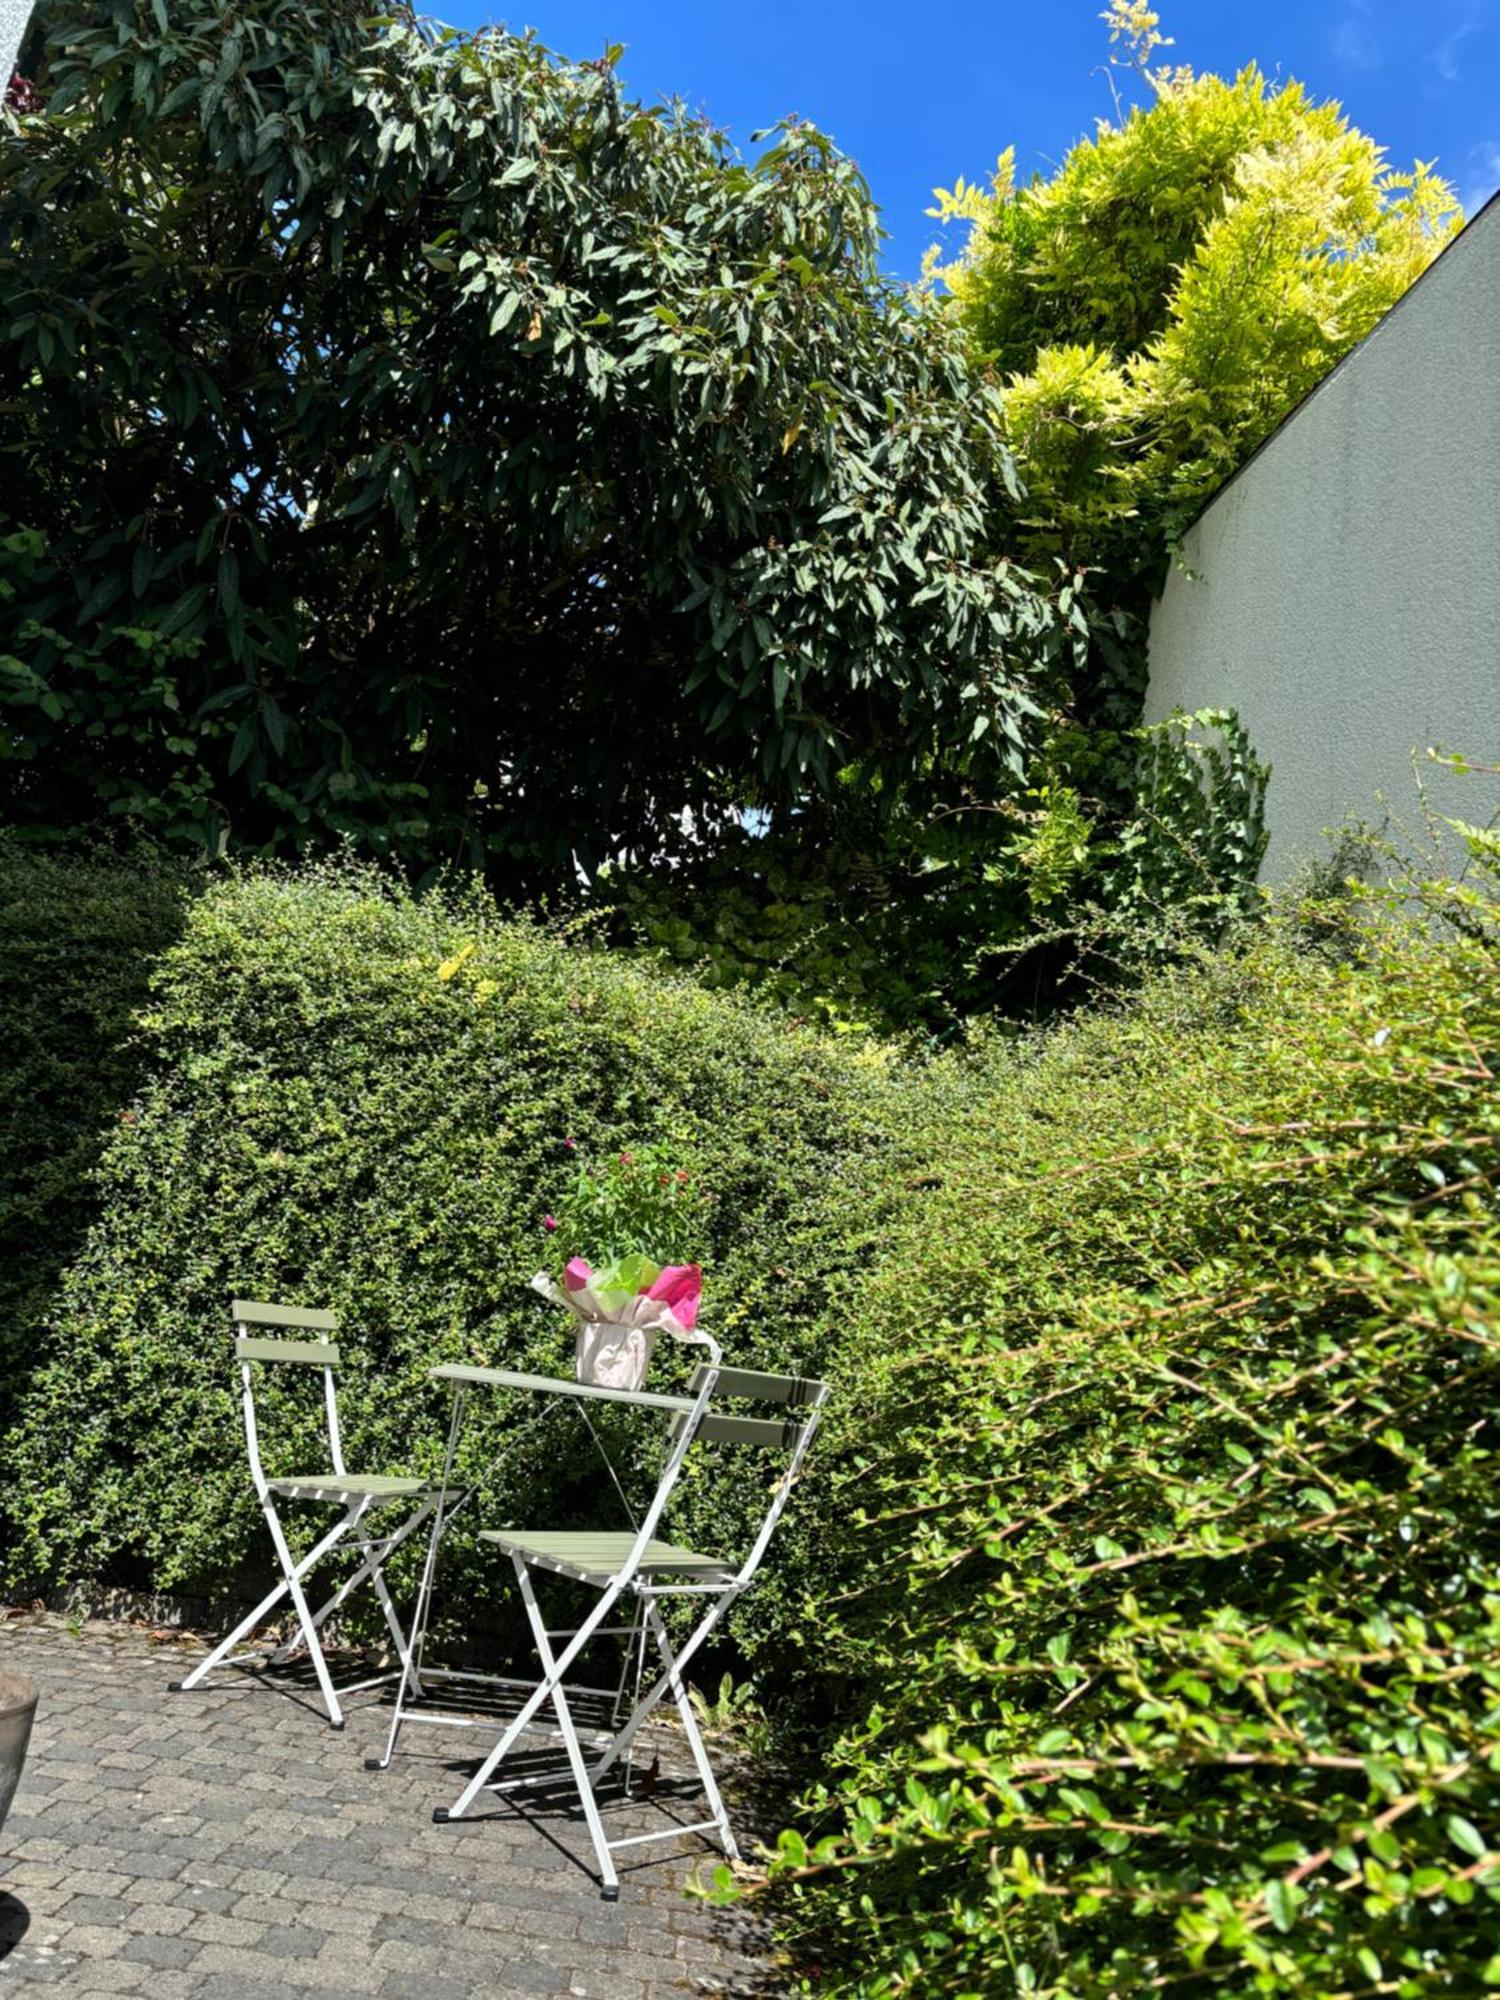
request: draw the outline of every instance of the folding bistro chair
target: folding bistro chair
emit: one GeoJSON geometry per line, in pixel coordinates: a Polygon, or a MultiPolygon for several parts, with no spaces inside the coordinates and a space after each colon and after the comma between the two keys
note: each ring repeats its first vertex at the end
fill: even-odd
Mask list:
{"type": "Polygon", "coordinates": [[[692,1379],[693,1405],[670,1420],[668,1457],[655,1496],[638,1529],[631,1531],[482,1531],[479,1537],[510,1554],[544,1675],[453,1805],[433,1813],[439,1823],[464,1817],[483,1791],[508,1789],[493,1774],[524,1732],[561,1734],[596,1855],[604,1898],[618,1899],[618,1877],[612,1855],[624,1848],[695,1832],[714,1834],[730,1861],[739,1853],[683,1680],[687,1666],[736,1599],[750,1586],[773,1536],[822,1415],[829,1390],[818,1380],[721,1367],[717,1346],[709,1341],[713,1360],[696,1368],[692,1379]],[[722,1444],[783,1451],[787,1459],[748,1553],[742,1560],[692,1551],[657,1537],[657,1531],[690,1446],[722,1444]],[[605,1837],[597,1794],[601,1780],[623,1759],[627,1797],[632,1747],[640,1729],[669,1695],[676,1707],[711,1816],[687,1825],[674,1821],[657,1831],[614,1841],[605,1837]],[[639,1693],[628,1716],[603,1734],[589,1769],[569,1698],[563,1677],[591,1640],[608,1630],[625,1633],[644,1651],[648,1637],[660,1658],[660,1673],[643,1696],[639,1693]],[[551,1571],[598,1591],[598,1602],[580,1626],[564,1633],[547,1630],[533,1587],[534,1570],[551,1571]],[[705,1612],[675,1653],[657,1606],[666,1597],[702,1599],[705,1612]],[[716,1413],[709,1406],[713,1395],[785,1407],[781,1419],[716,1413]],[[620,1599],[633,1604],[634,1616],[627,1627],[605,1625],[620,1599]],[[535,1720],[550,1703],[558,1729],[535,1720]],[[554,1637],[569,1640],[560,1653],[551,1648],[554,1637]]]}
{"type": "MultiPolygon", "coordinates": [[[[349,1473],[344,1466],[334,1376],[340,1353],[332,1338],[337,1322],[332,1312],[235,1299],[232,1306],[249,1468],[282,1572],[282,1580],[190,1675],[169,1685],[175,1691],[193,1689],[252,1632],[284,1597],[291,1597],[299,1631],[265,1658],[255,1651],[237,1656],[230,1663],[259,1657],[266,1666],[284,1665],[300,1643],[305,1646],[334,1729],[342,1729],[345,1721],[317,1635],[361,1583],[371,1583],[405,1671],[409,1659],[408,1646],[382,1573],[386,1560],[425,1520],[437,1502],[438,1491],[422,1479],[349,1473]],[[254,1395],[254,1369],[281,1364],[312,1366],[322,1370],[330,1463],[327,1470],[288,1478],[267,1479],[260,1458],[254,1395]],[[276,1506],[277,1497],[342,1506],[344,1516],[301,1557],[294,1560],[276,1506]],[[324,1558],[343,1546],[361,1555],[362,1562],[315,1614],[310,1610],[302,1582],[324,1558]],[[365,1528],[367,1517],[395,1502],[416,1500],[419,1504],[392,1533],[376,1533],[365,1528]],[[267,1326],[299,1330],[310,1338],[267,1338],[249,1330],[267,1326]]],[[[373,1686],[391,1676],[384,1672],[343,1691],[348,1694],[373,1686]]]]}

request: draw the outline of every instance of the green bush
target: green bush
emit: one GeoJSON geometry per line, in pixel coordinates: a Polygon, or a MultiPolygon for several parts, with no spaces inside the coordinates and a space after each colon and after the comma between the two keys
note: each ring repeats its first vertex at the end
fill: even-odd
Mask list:
{"type": "MultiPolygon", "coordinates": [[[[100,1215],[53,1306],[54,1351],[29,1382],[5,1461],[10,1582],[87,1588],[107,1579],[191,1590],[265,1567],[264,1531],[247,1482],[229,1347],[228,1303],[233,1293],[335,1307],[350,1364],[349,1463],[430,1471],[440,1463],[447,1404],[426,1377],[438,1360],[488,1361],[554,1372],[571,1368],[571,1324],[527,1289],[547,1255],[543,1220],[574,1177],[567,1137],[596,1154],[639,1140],[667,1141],[698,1158],[706,1197],[704,1318],[737,1361],[809,1369],[821,1365],[827,1272],[841,1259],[818,1220],[880,1135],[881,1064],[845,1062],[813,1035],[501,916],[477,891],[455,900],[410,894],[370,872],[333,868],[231,875],[208,889],[161,966],[141,1032],[144,1069],[130,1123],[116,1125],[100,1166],[100,1215]]],[[[597,1521],[604,1481],[573,1413],[522,1432],[515,1399],[475,1397],[462,1473],[486,1484],[485,1517],[550,1520],[573,1505],[597,1521]]],[[[267,1426],[280,1471],[318,1464],[315,1430],[289,1403],[267,1426]]],[[[661,1445],[632,1415],[600,1430],[639,1478],[661,1445]]],[[[448,1605],[469,1604],[470,1554],[457,1550],[448,1605]]],[[[665,1385],[691,1361],[664,1342],[654,1372],[665,1385]]],[[[707,1491],[691,1483],[683,1499],[689,1529],[707,1491]]]]}
{"type": "Polygon", "coordinates": [[[0,1438],[7,1430],[19,1382],[47,1346],[49,1308],[59,1278],[77,1253],[96,1208],[92,1171],[110,1130],[132,1113],[138,1053],[133,1041],[133,1019],[155,959],[182,927],[191,876],[143,850],[124,863],[112,856],[36,855],[0,837],[0,1222],[0,1438]]]}
{"type": "MultiPolygon", "coordinates": [[[[205,891],[160,966],[139,1032],[130,1121],[113,1123],[94,1185],[95,1221],[50,1305],[50,1342],[4,1452],[5,1541],[13,1584],[221,1584],[267,1566],[232,1397],[225,1303],[235,1290],[334,1304],[351,1354],[351,1461],[435,1468],[445,1411],[425,1372],[440,1357],[566,1368],[569,1330],[524,1287],[575,1172],[569,1137],[598,1157],[636,1140],[691,1157],[706,1186],[707,1317],[737,1360],[833,1370],[839,1391],[816,1467],[737,1634],[777,1715],[841,1731],[771,1871],[784,1933],[815,1992],[862,2000],[1027,1994],[1082,2000],[1152,1991],[1315,1996],[1476,1992],[1500,1967],[1500,1513],[1494,1495],[1495,1327],[1500,1296],[1500,993],[1492,836],[1475,836],[1469,875],[1411,898],[1290,912],[1150,975],[1130,1004],[923,1064],[823,1036],[499,914],[482,896],[417,896],[359,868],[230,875],[205,891]]],[[[484,1518],[597,1517],[603,1485],[585,1439],[497,1399],[476,1402],[460,1476],[484,1483],[484,1518]]],[[[487,1609],[493,1568],[459,1540],[444,1597],[451,1625],[487,1609]]],[[[724,1533],[725,1486],[688,1481],[683,1531],[724,1533]]],[[[311,1426],[277,1407],[278,1466],[312,1463],[311,1426]]],[[[638,1486],[660,1439],[602,1426],[638,1486]]],[[[691,1358],[665,1347],[655,1372],[669,1383],[691,1358]]]]}
{"type": "Polygon", "coordinates": [[[737,832],[671,870],[613,868],[600,885],[619,941],[648,948],[713,987],[752,986],[760,997],[844,1033],[870,1031],[948,1040],[972,1016],[1044,1017],[1078,1002],[1107,945],[1116,961],[1161,954],[1182,936],[1214,938],[1257,897],[1256,878],[1265,851],[1264,798],[1268,777],[1234,711],[1209,709],[1126,731],[1059,731],[1032,784],[1003,804],[983,808],[959,785],[945,803],[939,783],[876,802],[857,795],[737,832]]]}
{"type": "Polygon", "coordinates": [[[907,1107],[925,1125],[934,1186],[912,1203],[857,1297],[861,1350],[875,1367],[861,1409],[845,1409],[843,1465],[820,1486],[832,1538],[810,1626],[860,1703],[772,1869],[783,1924],[818,1994],[913,2000],[1032,1993],[1070,2000],[1141,1993],[1342,1995],[1471,1993],[1500,1976],[1500,1520],[1495,1475],[1500,1239],[1500,990],[1494,901],[1472,875],[1415,925],[1376,902],[1364,921],[1295,918],[1196,966],[1159,974],[1131,1007],[935,1067],[907,1107]]]}

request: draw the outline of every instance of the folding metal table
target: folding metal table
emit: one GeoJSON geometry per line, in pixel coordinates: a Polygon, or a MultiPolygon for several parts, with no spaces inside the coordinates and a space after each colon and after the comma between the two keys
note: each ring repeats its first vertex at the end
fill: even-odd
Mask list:
{"type": "MultiPolygon", "coordinates": [[[[598,1386],[573,1379],[461,1364],[442,1364],[430,1370],[430,1379],[450,1386],[452,1399],[444,1463],[416,1607],[409,1632],[402,1673],[384,1756],[365,1760],[368,1770],[388,1767],[404,1724],[410,1722],[457,1728],[494,1728],[493,1719],[437,1709],[424,1700],[424,1682],[466,1682],[476,1686],[532,1688],[533,1682],[451,1668],[426,1668],[424,1655],[442,1541],[458,1510],[475,1494],[472,1481],[460,1496],[453,1487],[453,1470],[468,1394],[474,1388],[498,1388],[559,1397],[585,1405],[590,1401],[644,1408],[687,1419],[700,1409],[700,1397],[598,1386]]],[[[619,1700],[624,1681],[619,1689],[583,1689],[578,1691],[619,1700]]],[[[599,1449],[611,1479],[616,1479],[606,1455],[599,1449]]]]}

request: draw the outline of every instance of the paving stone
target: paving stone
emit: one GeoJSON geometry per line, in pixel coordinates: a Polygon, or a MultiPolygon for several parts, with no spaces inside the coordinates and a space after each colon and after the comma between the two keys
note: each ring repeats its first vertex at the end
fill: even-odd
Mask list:
{"type": "MultiPolygon", "coordinates": [[[[511,1993],[531,1995],[567,1995],[574,1983],[572,1973],[564,1967],[546,1964],[536,1959],[507,1965],[499,1976],[502,1990],[511,1993]]],[[[639,1994],[639,1982],[607,1984],[601,1971],[599,1991],[622,2000],[639,1994]]]]}
{"type": "Polygon", "coordinates": [[[41,1864],[65,1859],[70,1851],[66,1842],[40,1836],[28,1838],[24,1831],[24,1816],[13,1812],[8,1819],[6,1832],[12,1863],[34,1861],[41,1864]]]}
{"type": "Polygon", "coordinates": [[[266,1957],[256,1949],[205,1943],[197,1952],[193,1962],[194,1969],[202,1976],[214,1974],[227,1978],[234,1978],[258,1987],[261,1983],[277,1986],[284,1995],[290,1982],[284,1962],[266,1957]]]}
{"type": "Polygon", "coordinates": [[[285,1988],[269,1978],[263,1981],[246,1979],[234,1974],[213,1973],[200,1980],[195,1990],[195,2000],[285,2000],[285,1988]]]}
{"type": "Polygon", "coordinates": [[[194,1910],[221,1913],[228,1912],[239,1899],[238,1891],[207,1882],[186,1882],[179,1887],[177,1899],[181,1906],[194,1910]]]}
{"type": "Polygon", "coordinates": [[[150,1974],[149,1968],[121,1961],[88,1959],[73,1968],[70,1981],[71,1990],[90,1995],[135,1993],[141,1991],[150,1974]]]}
{"type": "Polygon", "coordinates": [[[8,1987],[13,1982],[17,1985],[63,1985],[78,1962],[54,1953],[49,1954],[21,1947],[0,1962],[0,1978],[8,1987]]]}
{"type": "Polygon", "coordinates": [[[80,1867],[64,1877],[60,1886],[74,1896],[109,1897],[117,1895],[122,1885],[121,1878],[114,1870],[80,1867]]]}
{"type": "Polygon", "coordinates": [[[183,1864],[175,1855],[164,1854],[159,1851],[139,1851],[123,1854],[117,1864],[118,1872],[139,1878],[172,1880],[181,1875],[183,1864]]]}
{"type": "Polygon", "coordinates": [[[243,1895],[275,1896],[284,1886],[288,1877],[282,1872],[253,1867],[244,1867],[236,1872],[235,1881],[243,1895]]]}
{"type": "Polygon", "coordinates": [[[258,1948],[278,1958],[313,1957],[318,1955],[323,1940],[321,1933],[286,1925],[266,1926],[258,1948]]]}
{"type": "Polygon", "coordinates": [[[427,1972],[413,1979],[404,1974],[395,1975],[383,1982],[379,1990],[383,2000],[470,2000],[474,1990],[467,1980],[437,1977],[427,1972]]]}
{"type": "Polygon", "coordinates": [[[191,1963],[199,1954],[199,1946],[188,1937],[173,1937],[147,1934],[130,1936],[125,1943],[121,1955],[125,1959],[165,1968],[182,1968],[191,1963]]]}
{"type": "Polygon", "coordinates": [[[133,1906],[121,1898],[92,1894],[74,1895],[57,1913],[60,1920],[72,1925],[119,1926],[131,1914],[133,1906]]]}
{"type": "Polygon", "coordinates": [[[151,1972],[149,1980],[140,1990],[149,1996],[149,2000],[201,2000],[202,1980],[195,1971],[156,1971],[151,1972]]]}
{"type": "Polygon", "coordinates": [[[145,1903],[132,1905],[126,1928],[136,1934],[175,1935],[184,1932],[194,1920],[193,1910],[171,1903],[145,1903]]]}
{"type": "Polygon", "coordinates": [[[324,1935],[315,1968],[322,1978],[371,1991],[377,1990],[385,1976],[385,1971],[375,1963],[375,1946],[370,1938],[345,1935],[324,1935]]]}
{"type": "Polygon", "coordinates": [[[373,1933],[380,1918],[373,1911],[351,1908],[338,1903],[309,1902],[300,1907],[297,1922],[313,1930],[343,1936],[369,1938],[373,1933]]]}
{"type": "MultiPolygon", "coordinates": [[[[625,1942],[632,1953],[648,1957],[675,1957],[680,1936],[667,1926],[630,1921],[625,1932],[625,1942]]],[[[660,1970],[652,1976],[662,1976],[660,1970]]]]}
{"type": "Polygon", "coordinates": [[[129,1934],[115,1927],[82,1924],[70,1926],[58,1934],[58,1949],[80,1959],[108,1960],[120,1955],[129,1934]]]}
{"type": "MultiPolygon", "coordinates": [[[[294,1701],[230,1674],[178,1700],[163,1685],[184,1663],[128,1627],[89,1624],[75,1637],[57,1619],[29,1615],[0,1623],[0,1664],[38,1677],[48,1690],[0,1867],[0,1997],[50,1986],[63,1996],[140,1995],[143,2000],[563,2000],[680,2000],[779,1995],[756,1921],[689,1902],[681,1891],[708,1850],[691,1842],[629,1870],[618,1906],[600,1901],[583,1819],[567,1789],[532,1791],[524,1814],[505,1805],[453,1826],[433,1826],[430,1811],[462,1782],[454,1766],[406,1743],[387,1772],[364,1773],[363,1757],[383,1748],[388,1713],[376,1695],[351,1702],[346,1732],[330,1733],[299,1691],[294,1701]]],[[[661,1824],[652,1805],[619,1801],[605,1812],[619,1837],[661,1824]]],[[[663,1730],[661,1749],[671,1777],[681,1745],[663,1730]]]]}
{"type": "Polygon", "coordinates": [[[230,1913],[237,1918],[264,1926],[285,1924],[295,1906],[279,1898],[255,1894],[237,1896],[230,1913]]]}
{"type": "Polygon", "coordinates": [[[124,1900],[137,1905],[149,1904],[163,1906],[177,1902],[183,1892],[179,1881],[152,1877],[148,1878],[125,1879],[120,1893],[124,1900]]]}
{"type": "Polygon", "coordinates": [[[265,1926],[215,1912],[204,1912],[192,1917],[191,1936],[200,1942],[227,1945],[242,1948],[255,1948],[264,1933],[265,1926]]]}

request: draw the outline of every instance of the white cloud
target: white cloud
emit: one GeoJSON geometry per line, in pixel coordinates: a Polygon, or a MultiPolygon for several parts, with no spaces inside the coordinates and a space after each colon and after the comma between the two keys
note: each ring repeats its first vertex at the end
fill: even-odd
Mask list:
{"type": "Polygon", "coordinates": [[[1486,8],[1483,0],[1468,0],[1468,4],[1454,14],[1449,30],[1428,52],[1427,58],[1443,82],[1454,82],[1460,79],[1459,53],[1464,42],[1485,24],[1486,8]]]}
{"type": "Polygon", "coordinates": [[[1346,13],[1333,27],[1329,36],[1329,46],[1335,59],[1348,67],[1363,70],[1372,70],[1380,66],[1384,58],[1384,45],[1372,17],[1371,0],[1351,0],[1346,13]]]}

